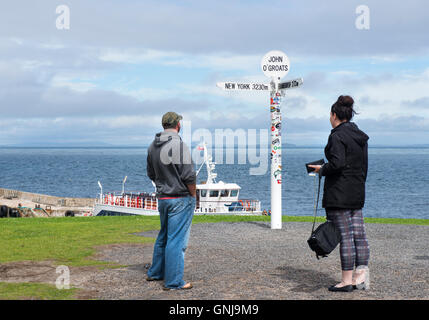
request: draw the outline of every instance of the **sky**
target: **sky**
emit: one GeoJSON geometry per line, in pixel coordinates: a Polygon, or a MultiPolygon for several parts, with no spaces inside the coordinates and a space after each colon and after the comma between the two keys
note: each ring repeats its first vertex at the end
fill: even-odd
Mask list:
{"type": "Polygon", "coordinates": [[[161,129],[161,116],[168,111],[175,111],[191,124],[192,130],[206,129],[213,133],[217,129],[270,129],[269,93],[223,92],[215,84],[222,81],[243,81],[269,83],[260,66],[262,57],[270,50],[282,50],[290,59],[290,71],[284,80],[302,77],[305,83],[299,88],[288,91],[282,102],[282,142],[300,146],[325,145],[331,129],[329,118],[330,107],[340,95],[352,95],[358,112],[353,121],[370,136],[370,145],[402,146],[429,143],[429,2],[422,0],[396,1],[381,0],[351,1],[332,0],[325,3],[311,0],[301,1],[151,1],[141,0],[29,1],[16,0],[1,3],[0,15],[0,146],[98,145],[133,146],[147,145],[161,129]],[[55,12],[58,5],[66,5],[70,11],[70,29],[58,29],[56,23],[61,13],[55,12]],[[369,29],[358,29],[355,22],[362,16],[355,11],[361,4],[369,8],[369,29]]]}

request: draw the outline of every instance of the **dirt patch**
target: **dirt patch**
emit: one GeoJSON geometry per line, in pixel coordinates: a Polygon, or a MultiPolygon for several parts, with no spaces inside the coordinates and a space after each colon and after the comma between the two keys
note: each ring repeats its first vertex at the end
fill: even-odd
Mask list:
{"type": "Polygon", "coordinates": [[[48,261],[37,262],[33,261],[21,261],[19,262],[13,262],[2,264],[0,264],[0,281],[9,282],[38,282],[55,283],[55,279],[59,276],[56,273],[56,266],[54,266],[52,262],[48,261]]]}
{"type": "MultiPolygon", "coordinates": [[[[13,262],[0,264],[0,282],[4,282],[21,283],[25,282],[34,283],[44,283],[52,285],[55,285],[57,278],[63,273],[57,273],[57,265],[52,261],[22,261],[18,262],[13,262]]],[[[70,275],[70,286],[76,288],[80,289],[77,294],[76,299],[92,299],[96,298],[97,292],[93,290],[83,290],[82,285],[92,277],[92,275],[98,273],[98,267],[94,266],[87,266],[83,267],[69,267],[70,275]]],[[[28,297],[30,300],[34,298],[28,297]]]]}

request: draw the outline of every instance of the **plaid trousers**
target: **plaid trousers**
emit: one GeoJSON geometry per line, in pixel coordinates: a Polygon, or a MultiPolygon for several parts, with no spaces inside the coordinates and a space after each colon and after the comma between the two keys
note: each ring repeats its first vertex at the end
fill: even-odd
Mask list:
{"type": "Polygon", "coordinates": [[[333,222],[336,227],[340,229],[341,235],[340,249],[341,267],[343,271],[349,271],[354,269],[354,266],[368,266],[369,258],[369,246],[364,227],[364,222],[362,213],[362,209],[357,210],[343,209],[327,209],[326,210],[327,219],[333,222]]]}

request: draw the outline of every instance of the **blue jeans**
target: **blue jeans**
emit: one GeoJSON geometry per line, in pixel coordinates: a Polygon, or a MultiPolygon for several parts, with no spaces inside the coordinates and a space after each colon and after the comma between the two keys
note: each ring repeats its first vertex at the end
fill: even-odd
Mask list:
{"type": "Polygon", "coordinates": [[[173,289],[178,289],[186,285],[183,279],[184,265],[184,258],[189,238],[192,220],[195,208],[195,198],[190,196],[174,199],[158,200],[158,208],[160,216],[161,228],[158,235],[154,248],[152,264],[146,276],[156,279],[164,279],[165,283],[165,287],[173,289]]]}

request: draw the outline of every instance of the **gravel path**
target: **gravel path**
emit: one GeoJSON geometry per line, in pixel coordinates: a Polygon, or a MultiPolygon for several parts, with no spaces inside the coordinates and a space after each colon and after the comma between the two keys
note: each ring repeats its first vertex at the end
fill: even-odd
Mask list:
{"type": "MultiPolygon", "coordinates": [[[[311,228],[311,223],[284,222],[282,230],[271,230],[268,222],[241,222],[239,223],[210,223],[193,225],[185,262],[185,280],[193,282],[194,286],[193,290],[171,291],[166,292],[162,290],[162,282],[146,282],[145,277],[147,265],[151,263],[153,245],[137,246],[117,245],[102,249],[97,259],[117,262],[129,267],[117,269],[107,269],[91,274],[81,286],[92,291],[101,299],[429,299],[429,226],[367,224],[366,229],[370,245],[371,255],[370,259],[371,287],[370,291],[355,291],[351,293],[331,293],[326,288],[340,281],[340,264],[338,247],[328,258],[318,260],[308,247],[306,242],[311,228]]],[[[152,231],[139,234],[143,236],[156,237],[158,231],[152,231]]]]}

